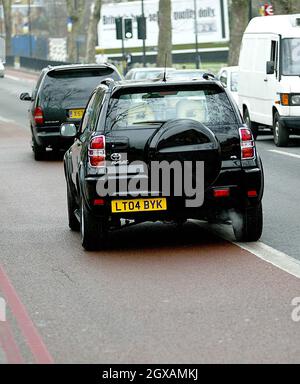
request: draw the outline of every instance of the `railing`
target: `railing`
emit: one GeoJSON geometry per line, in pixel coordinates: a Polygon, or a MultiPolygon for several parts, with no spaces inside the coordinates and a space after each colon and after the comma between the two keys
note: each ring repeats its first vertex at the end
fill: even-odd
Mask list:
{"type": "Polygon", "coordinates": [[[32,70],[37,71],[39,71],[46,67],[50,65],[53,66],[64,65],[71,64],[66,62],[53,61],[41,59],[25,57],[9,56],[7,57],[6,58],[6,65],[10,66],[23,68],[32,70]]]}
{"type": "MultiPolygon", "coordinates": [[[[39,71],[46,67],[50,65],[53,66],[71,64],[67,62],[52,61],[45,59],[32,58],[28,57],[8,56],[6,59],[6,65],[12,66],[39,71]]],[[[203,50],[200,53],[202,63],[210,63],[214,62],[219,63],[226,63],[228,59],[228,48],[219,48],[215,49],[203,50]]],[[[173,64],[187,63],[191,63],[195,62],[196,58],[194,50],[190,50],[184,52],[174,51],[173,56],[173,64]]],[[[153,64],[156,62],[157,54],[156,52],[147,52],[147,61],[149,64],[153,64]]],[[[141,54],[132,54],[132,64],[141,63],[143,59],[141,54]]],[[[107,55],[111,62],[121,62],[123,58],[119,55],[107,55]]]]}

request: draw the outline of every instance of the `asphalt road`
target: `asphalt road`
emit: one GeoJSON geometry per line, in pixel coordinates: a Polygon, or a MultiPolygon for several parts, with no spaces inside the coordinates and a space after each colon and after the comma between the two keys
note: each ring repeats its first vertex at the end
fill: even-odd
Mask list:
{"type": "Polygon", "coordinates": [[[292,300],[300,295],[300,253],[300,204],[299,189],[300,139],[294,140],[291,147],[277,153],[270,136],[264,135],[259,139],[258,147],[264,162],[266,177],[266,191],[264,200],[265,228],[261,243],[250,246],[233,244],[234,238],[229,227],[210,227],[203,223],[190,222],[180,230],[173,225],[145,224],[111,234],[110,248],[104,252],[86,254],[81,247],[79,235],[69,231],[66,216],[66,193],[61,159],[49,157],[45,162],[35,163],[29,146],[30,138],[26,118],[27,105],[18,101],[17,96],[21,91],[31,91],[33,76],[10,71],[9,77],[0,82],[0,294],[7,301],[7,322],[0,321],[0,362],[113,363],[271,363],[300,363],[300,323],[292,320],[292,300]]]}

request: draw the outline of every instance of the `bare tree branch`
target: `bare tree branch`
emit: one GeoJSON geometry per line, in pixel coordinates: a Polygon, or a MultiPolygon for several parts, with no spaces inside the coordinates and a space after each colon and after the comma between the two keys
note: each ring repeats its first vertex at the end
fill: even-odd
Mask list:
{"type": "Polygon", "coordinates": [[[238,65],[241,42],[243,37],[243,34],[247,26],[249,19],[249,4],[248,0],[231,0],[230,19],[230,31],[231,37],[229,49],[229,65],[238,65]]]}
{"type": "Polygon", "coordinates": [[[11,47],[12,27],[12,0],[1,0],[3,6],[4,18],[5,27],[6,41],[6,53],[8,56],[11,52],[11,47]]]}
{"type": "Polygon", "coordinates": [[[94,4],[92,8],[89,23],[87,40],[86,59],[86,63],[90,63],[95,61],[95,48],[98,42],[98,25],[100,21],[101,17],[101,14],[102,0],[95,0],[94,4]]]}
{"type": "Polygon", "coordinates": [[[72,21],[73,25],[72,30],[68,35],[68,54],[70,62],[77,62],[79,54],[78,50],[77,39],[79,35],[82,26],[85,13],[85,0],[66,0],[67,10],[68,16],[72,21]]]}
{"type": "Polygon", "coordinates": [[[172,29],[171,6],[171,0],[160,0],[159,5],[159,31],[157,65],[160,67],[164,67],[166,62],[168,68],[169,67],[172,66],[172,29]]]}

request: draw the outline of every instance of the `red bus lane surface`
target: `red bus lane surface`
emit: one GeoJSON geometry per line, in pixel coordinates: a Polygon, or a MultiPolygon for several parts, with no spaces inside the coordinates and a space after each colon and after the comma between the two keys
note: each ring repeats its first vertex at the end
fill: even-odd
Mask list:
{"type": "MultiPolygon", "coordinates": [[[[292,300],[300,291],[300,284],[298,279],[257,258],[250,253],[222,240],[214,239],[214,245],[208,232],[208,240],[199,245],[177,246],[173,249],[169,246],[164,249],[165,256],[157,249],[145,249],[144,254],[139,256],[137,250],[132,253],[116,251],[107,252],[104,270],[114,270],[117,275],[122,271],[129,275],[134,263],[137,275],[145,264],[146,271],[150,261],[155,265],[150,272],[152,279],[145,279],[145,289],[151,290],[149,283],[156,284],[158,280],[163,278],[166,289],[164,296],[159,299],[154,290],[155,301],[162,301],[156,305],[162,313],[162,324],[156,331],[163,331],[166,346],[171,342],[168,338],[182,336],[182,331],[190,327],[196,332],[193,337],[187,332],[188,343],[182,340],[178,341],[185,354],[189,343],[192,350],[198,348],[218,361],[226,361],[224,354],[245,356],[252,361],[259,359],[268,362],[275,358],[279,361],[296,361],[299,356],[300,323],[293,322],[291,316],[293,308],[291,304],[292,300]],[[178,315],[177,321],[165,328],[164,313],[169,310],[178,315]],[[169,287],[178,287],[174,297],[170,296],[169,287]],[[183,303],[191,294],[193,298],[191,306],[183,303]],[[172,304],[173,300],[181,303],[183,307],[175,309],[172,304]],[[158,268],[162,273],[157,276],[158,268]],[[188,274],[190,281],[185,281],[188,274]],[[201,343],[196,347],[196,341],[201,343]],[[271,355],[265,355],[268,351],[271,355]]],[[[37,363],[52,363],[53,359],[47,349],[2,267],[0,267],[0,288],[37,363]]],[[[22,357],[8,325],[1,324],[1,342],[9,363],[18,363],[23,361],[22,357]]],[[[141,316],[139,322],[145,323],[147,333],[148,321],[141,316]]],[[[125,349],[132,360],[131,344],[125,349]]],[[[68,339],[62,343],[68,348],[68,339]]],[[[151,305],[148,298],[144,306],[151,305]]],[[[137,350],[142,346],[134,345],[137,350]]],[[[152,234],[158,234],[153,229],[152,234]]],[[[101,353],[98,361],[101,362],[101,353]]],[[[96,262],[95,267],[100,265],[96,262]]]]}
{"type": "MultiPolygon", "coordinates": [[[[53,360],[44,343],[29,316],[25,307],[20,300],[18,295],[6,274],[0,264],[0,293],[1,291],[12,313],[15,318],[25,340],[31,352],[35,359],[35,362],[39,364],[52,364],[53,360]]],[[[11,328],[7,322],[0,322],[0,341],[7,356],[8,363],[22,363],[23,361],[20,351],[16,343],[11,328]]]]}

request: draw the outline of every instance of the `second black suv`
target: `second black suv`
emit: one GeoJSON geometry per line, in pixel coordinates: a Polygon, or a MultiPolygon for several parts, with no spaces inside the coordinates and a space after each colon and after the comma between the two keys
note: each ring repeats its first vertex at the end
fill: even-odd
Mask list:
{"type": "Polygon", "coordinates": [[[262,234],[263,222],[262,200],[264,187],[263,169],[251,131],[245,126],[237,107],[220,83],[205,74],[203,80],[190,82],[171,81],[142,84],[138,83],[118,83],[106,81],[96,89],[89,101],[79,131],[71,124],[64,125],[61,130],[63,136],[76,138],[72,147],[66,152],[64,161],[67,186],[69,225],[72,230],[81,230],[83,248],[89,250],[103,248],[109,230],[125,225],[150,221],[173,221],[181,223],[191,219],[231,221],[238,241],[257,241],[262,234]]]}
{"type": "Polygon", "coordinates": [[[29,112],[30,127],[32,134],[32,146],[35,158],[38,161],[43,159],[47,148],[51,148],[55,150],[67,149],[72,142],[61,137],[60,132],[61,123],[70,122],[74,123],[78,128],[82,117],[86,104],[93,90],[100,84],[102,80],[109,77],[116,80],[120,80],[121,76],[116,68],[108,63],[102,65],[69,65],[53,67],[47,67],[42,71],[32,96],[27,93],[21,94],[20,98],[24,101],[31,101],[29,112]]]}

